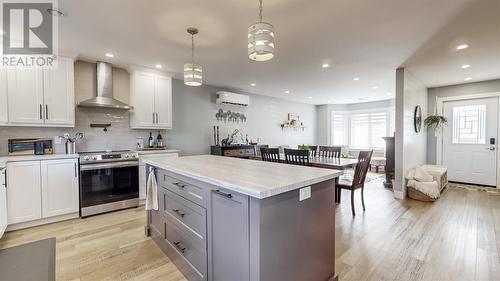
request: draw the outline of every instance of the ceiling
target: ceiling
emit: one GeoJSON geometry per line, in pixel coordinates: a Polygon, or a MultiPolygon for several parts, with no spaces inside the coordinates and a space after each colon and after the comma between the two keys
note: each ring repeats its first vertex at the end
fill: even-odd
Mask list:
{"type": "Polygon", "coordinates": [[[190,38],[185,29],[190,26],[198,27],[200,32],[195,38],[195,60],[204,67],[204,83],[234,90],[278,97],[313,104],[344,104],[388,99],[394,97],[395,69],[401,66],[407,67],[428,86],[436,86],[461,83],[465,73],[459,66],[465,62],[471,65],[467,72],[475,81],[500,77],[500,16],[500,0],[314,0],[264,0],[264,20],[274,25],[276,36],[275,58],[267,62],[252,62],[247,57],[247,27],[258,20],[258,1],[238,0],[212,0],[208,1],[186,0],[105,0],[59,0],[60,8],[68,14],[60,19],[59,37],[61,49],[78,53],[82,59],[103,60],[119,65],[136,64],[154,68],[156,64],[161,64],[164,70],[175,74],[176,78],[182,78],[182,66],[190,60],[190,38]],[[465,41],[471,47],[461,52],[456,52],[454,45],[465,41]],[[114,58],[104,57],[105,52],[114,53],[114,58]],[[331,64],[329,68],[322,68],[323,63],[331,64]],[[359,81],[353,81],[353,77],[359,77],[359,81]]]}

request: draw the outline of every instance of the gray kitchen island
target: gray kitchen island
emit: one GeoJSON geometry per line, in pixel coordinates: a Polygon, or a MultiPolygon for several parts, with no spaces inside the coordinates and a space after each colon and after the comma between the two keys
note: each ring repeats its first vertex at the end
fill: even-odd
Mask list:
{"type": "Polygon", "coordinates": [[[147,232],[172,261],[188,280],[233,281],[277,281],[336,280],[335,269],[335,178],[341,175],[341,171],[209,155],[199,155],[176,158],[158,158],[145,161],[147,170],[154,168],[158,186],[158,211],[148,211],[147,232]]]}

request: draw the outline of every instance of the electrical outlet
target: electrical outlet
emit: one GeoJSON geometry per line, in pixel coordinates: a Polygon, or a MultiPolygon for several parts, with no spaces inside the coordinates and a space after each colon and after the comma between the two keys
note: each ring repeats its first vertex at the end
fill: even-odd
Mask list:
{"type": "Polygon", "coordinates": [[[61,142],[61,137],[59,136],[55,136],[54,139],[54,143],[57,144],[61,144],[62,140],[61,142]]]}
{"type": "Polygon", "coordinates": [[[302,201],[307,199],[311,197],[311,186],[306,186],[308,187],[301,188],[299,191],[299,201],[302,201]]]}

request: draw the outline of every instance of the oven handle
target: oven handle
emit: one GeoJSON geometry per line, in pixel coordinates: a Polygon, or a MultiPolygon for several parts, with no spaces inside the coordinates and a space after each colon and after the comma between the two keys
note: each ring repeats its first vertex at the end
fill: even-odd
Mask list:
{"type": "Polygon", "coordinates": [[[137,166],[138,168],[139,164],[138,161],[128,161],[124,162],[107,163],[97,164],[86,164],[80,165],[80,170],[83,171],[91,170],[104,169],[118,168],[127,167],[132,167],[137,166]]]}

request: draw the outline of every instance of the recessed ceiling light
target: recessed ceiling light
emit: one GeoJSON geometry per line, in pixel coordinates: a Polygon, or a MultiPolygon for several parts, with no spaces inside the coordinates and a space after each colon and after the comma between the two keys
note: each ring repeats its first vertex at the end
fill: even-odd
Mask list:
{"type": "Polygon", "coordinates": [[[466,69],[470,67],[470,65],[469,64],[465,64],[461,66],[462,69],[466,69]]]}
{"type": "Polygon", "coordinates": [[[156,64],[156,68],[161,69],[162,67],[162,65],[160,64],[156,64]]]}
{"type": "Polygon", "coordinates": [[[322,68],[328,68],[330,65],[327,63],[323,63],[322,66],[322,68]]]}
{"type": "Polygon", "coordinates": [[[111,53],[106,53],[105,56],[111,58],[115,56],[111,53]]]}
{"type": "Polygon", "coordinates": [[[373,86],[372,89],[374,89],[374,90],[379,88],[377,87],[379,86],[373,86]]]}
{"type": "Polygon", "coordinates": [[[287,90],[283,92],[286,94],[289,94],[290,92],[291,91],[287,90]]]}
{"type": "Polygon", "coordinates": [[[465,81],[469,81],[472,80],[472,77],[468,77],[464,78],[465,81]]]}
{"type": "Polygon", "coordinates": [[[314,97],[310,96],[309,95],[308,99],[312,99],[314,97]]]}
{"type": "Polygon", "coordinates": [[[65,14],[62,10],[55,8],[50,8],[48,9],[47,10],[47,11],[50,15],[60,17],[65,16],[65,14]]]}
{"type": "Polygon", "coordinates": [[[469,47],[467,44],[460,44],[462,45],[458,45],[456,48],[457,50],[461,50],[465,49],[469,47]]]}
{"type": "Polygon", "coordinates": [[[361,79],[357,77],[356,77],[352,79],[355,81],[359,81],[361,79]]]}
{"type": "Polygon", "coordinates": [[[254,83],[249,84],[252,86],[256,86],[256,84],[254,83]]]}

